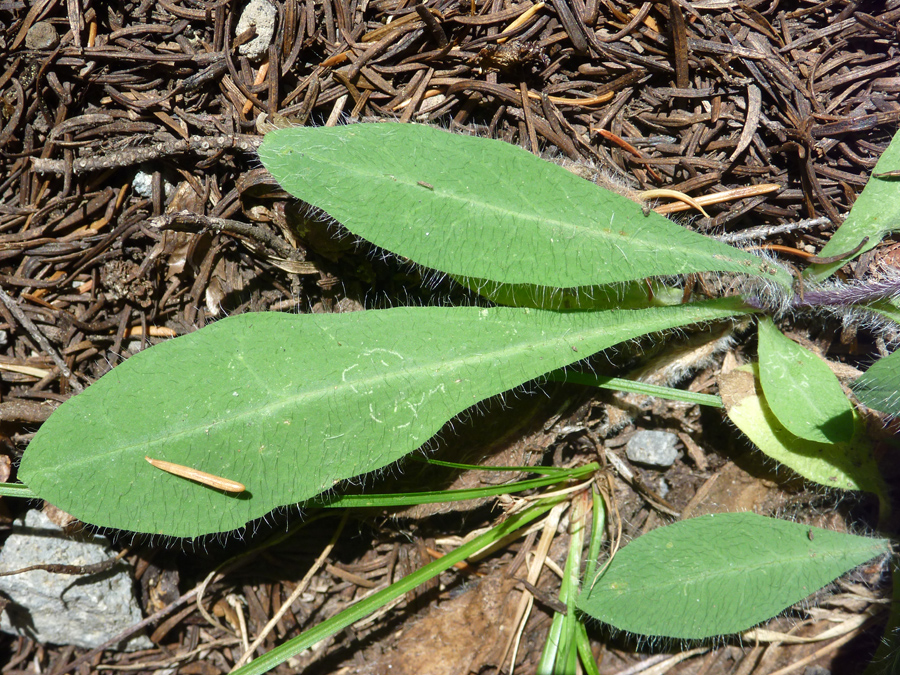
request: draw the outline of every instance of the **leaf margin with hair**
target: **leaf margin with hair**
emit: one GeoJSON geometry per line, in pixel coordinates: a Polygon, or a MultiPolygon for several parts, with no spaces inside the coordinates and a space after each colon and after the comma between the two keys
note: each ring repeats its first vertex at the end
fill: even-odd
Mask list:
{"type": "Polygon", "coordinates": [[[853,409],[836,376],[823,359],[784,335],[769,317],[758,317],[758,341],[759,377],[768,407],[783,426],[794,436],[816,443],[848,443],[854,434],[853,409]]]}
{"type": "Polygon", "coordinates": [[[854,393],[861,403],[870,408],[900,418],[900,351],[896,351],[891,354],[876,361],[855,381],[852,387],[854,393]]]}
{"type": "Polygon", "coordinates": [[[659,276],[713,271],[762,276],[790,289],[791,275],[763,259],[691,231],[651,211],[645,215],[640,205],[583,179],[516,146],[501,141],[451,133],[421,124],[364,123],[334,127],[299,127],[269,131],[259,149],[259,159],[287,192],[327,213],[354,234],[413,262],[455,276],[489,280],[507,284],[531,284],[558,289],[602,285],[659,276]]]}
{"type": "Polygon", "coordinates": [[[719,376],[718,387],[728,417],[761,452],[807,479],[826,487],[870,492],[885,500],[886,489],[877,464],[873,457],[873,450],[864,428],[864,423],[858,416],[854,416],[856,431],[851,442],[846,444],[817,443],[796,437],[783,427],[766,402],[760,381],[757,364],[753,363],[719,376]]]}
{"type": "Polygon", "coordinates": [[[710,514],[666,525],[642,535],[619,551],[593,586],[587,582],[577,602],[579,610],[597,620],[636,634],[681,639],[700,639],[738,633],[771,618],[858,565],[890,551],[890,541],[836,532],[747,512],[710,514]]]}
{"type": "Polygon", "coordinates": [[[884,173],[900,168],[900,130],[898,130],[876,164],[866,185],[852,206],[848,215],[818,254],[823,258],[855,249],[866,236],[869,240],[853,255],[833,263],[814,265],[804,271],[803,278],[820,282],[826,279],[847,263],[877,246],[889,232],[900,230],[900,181],[893,179],[878,179],[873,174],[884,173]]]}
{"type": "Polygon", "coordinates": [[[384,468],[425,443],[453,416],[482,401],[626,339],[699,321],[722,319],[742,313],[740,302],[733,298],[674,307],[604,312],[558,313],[527,309],[489,308],[400,308],[340,314],[251,313],[230,317],[132,356],[62,406],[45,422],[25,452],[18,475],[41,497],[91,524],[145,533],[187,537],[234,530],[272,511],[319,495],[345,480],[384,468]],[[246,492],[229,495],[153,469],[143,458],[148,455],[244,483],[246,492]],[[310,402],[306,408],[290,407],[301,401],[310,402]]]}

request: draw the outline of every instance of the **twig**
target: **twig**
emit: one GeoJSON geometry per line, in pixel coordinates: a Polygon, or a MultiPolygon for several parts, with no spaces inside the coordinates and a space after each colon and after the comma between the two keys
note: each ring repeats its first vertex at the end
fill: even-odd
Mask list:
{"type": "Polygon", "coordinates": [[[190,601],[197,595],[198,589],[196,588],[181,596],[172,603],[143,620],[131,626],[109,640],[79,657],[55,673],[55,675],[64,675],[76,669],[83,664],[90,663],[97,655],[110,648],[114,647],[146,627],[151,625],[178,607],[190,601]]]}
{"type": "Polygon", "coordinates": [[[71,387],[76,393],[80,393],[84,388],[70,370],[65,361],[44,335],[19,306],[4,290],[0,287],[0,298],[19,323],[24,327],[45,353],[49,355],[62,374],[66,377],[71,387]]]}
{"type": "Polygon", "coordinates": [[[248,649],[235,664],[234,671],[252,659],[253,654],[265,640],[291,606],[306,589],[314,576],[322,567],[336,544],[346,524],[350,511],[346,510],[339,524],[335,530],[330,541],[320,554],[310,569],[291,594],[272,618],[266,625],[248,649]]]}
{"type": "MultiPolygon", "coordinates": [[[[261,141],[261,137],[241,134],[213,136],[193,136],[186,140],[174,139],[157,143],[146,147],[130,148],[101,156],[76,159],[72,165],[75,175],[94,171],[131,166],[163,157],[192,152],[203,155],[212,155],[221,150],[237,150],[247,153],[255,153],[261,141]]],[[[64,174],[67,169],[65,160],[57,160],[37,158],[33,161],[34,172],[64,174]]]]}
{"type": "Polygon", "coordinates": [[[230,219],[201,215],[185,211],[153,218],[148,221],[151,226],[158,229],[188,232],[196,232],[200,229],[208,229],[218,232],[225,232],[244,236],[269,247],[282,257],[289,260],[297,260],[298,252],[271,232],[261,227],[230,219]]]}
{"type": "Polygon", "coordinates": [[[756,239],[763,239],[773,235],[798,230],[806,230],[828,224],[832,221],[827,217],[823,216],[817,218],[807,219],[791,223],[786,223],[778,225],[760,226],[743,230],[738,232],[718,236],[714,238],[726,243],[736,243],[756,239]]]}

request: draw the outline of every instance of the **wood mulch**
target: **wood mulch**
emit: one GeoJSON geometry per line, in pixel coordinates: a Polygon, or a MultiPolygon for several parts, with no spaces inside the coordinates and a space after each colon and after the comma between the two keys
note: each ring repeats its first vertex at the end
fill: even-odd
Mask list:
{"type": "MultiPolygon", "coordinates": [[[[0,16],[0,469],[7,480],[38,425],[61,403],[135,351],[196,329],[222,316],[247,311],[347,311],[400,298],[428,298],[447,289],[416,288],[418,278],[335,238],[323,224],[299,238],[289,225],[296,206],[279,191],[253,155],[267,124],[330,125],[374,118],[426,123],[516,143],[531,151],[592,167],[637,189],[668,187],[696,197],[740,189],[747,191],[706,207],[712,217],[692,217],[690,226],[733,243],[779,245],[797,265],[822,247],[846,215],[900,122],[900,1],[670,0],[631,5],[619,0],[439,0],[425,4],[408,0],[279,0],[272,40],[253,27],[237,31],[243,3],[175,0],[105,3],[88,0],[1,0],[0,16]],[[267,40],[255,58],[245,56],[259,39],[267,40]]],[[[87,673],[104,666],[212,675],[228,671],[241,654],[242,636],[259,634],[330,537],[332,522],[326,520],[240,564],[206,588],[205,607],[221,616],[214,624],[198,611],[192,590],[217,564],[259,542],[254,538],[184,550],[123,541],[128,545],[156,649],[129,655],[41,645],[25,638],[0,637],[4,673],[87,673]],[[225,599],[237,595],[243,603],[239,611],[225,599]]],[[[355,597],[428,562],[444,524],[363,518],[307,591],[292,603],[262,645],[264,652],[343,608],[355,597]]],[[[346,631],[275,672],[378,672],[390,659],[373,656],[413,614],[444,597],[437,587],[410,598],[381,620],[346,631]]],[[[749,647],[724,643],[704,660],[701,672],[769,671],[800,653],[763,658],[749,647]]],[[[730,466],[707,446],[689,448],[682,493],[669,498],[680,511],[709,476],[730,466]]],[[[541,609],[527,626],[516,672],[532,672],[550,616],[541,609]]],[[[625,642],[596,647],[617,669],[649,658],[625,642]]],[[[590,452],[559,434],[543,434],[538,445],[554,453],[590,452]]],[[[833,356],[864,360],[868,354],[852,340],[834,340],[833,356]]],[[[629,526],[639,533],[653,510],[636,496],[629,526]]],[[[862,277],[879,254],[877,249],[846,270],[862,277]]],[[[23,504],[4,500],[2,516],[6,529],[23,504]]],[[[525,541],[491,564],[495,570],[524,553],[525,541]]],[[[491,521],[490,511],[475,511],[466,528],[491,521]]],[[[544,591],[552,596],[554,580],[544,578],[544,591]]]]}

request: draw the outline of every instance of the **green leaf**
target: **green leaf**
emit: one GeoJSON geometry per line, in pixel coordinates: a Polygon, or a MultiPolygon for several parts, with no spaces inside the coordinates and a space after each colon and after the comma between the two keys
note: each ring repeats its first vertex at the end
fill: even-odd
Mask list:
{"type": "Polygon", "coordinates": [[[496,304],[513,307],[527,307],[559,311],[564,310],[586,310],[639,309],[655,306],[675,305],[683,302],[684,290],[677,288],[671,288],[655,281],[648,284],[648,280],[633,281],[620,284],[558,289],[530,284],[503,284],[493,281],[454,276],[455,280],[496,304]]]}
{"type": "Polygon", "coordinates": [[[874,312],[884,317],[897,324],[900,324],[900,301],[897,297],[878,301],[865,306],[864,309],[874,312]]]}
{"type": "Polygon", "coordinates": [[[749,368],[741,368],[719,378],[719,390],[729,418],[763,453],[792,469],[805,478],[825,486],[851,490],[864,490],[884,497],[886,493],[879,469],[873,458],[872,449],[862,420],[854,415],[855,432],[850,443],[816,443],[799,438],[790,433],[773,414],[763,396],[756,363],[749,368]]]}
{"type": "Polygon", "coordinates": [[[563,313],[501,308],[408,308],[340,314],[255,313],[232,317],[137,354],[61,406],[40,429],[24,455],[18,476],[38,495],[83,520],[100,526],[185,537],[232,530],[277,508],[308,499],[333,488],[337,482],[388,466],[424,443],[450,418],[484,399],[635,336],[693,322],[728,317],[740,311],[733,298],[718,301],[638,311],[563,313]],[[244,483],[247,492],[231,495],[157,470],[144,460],[147,455],[244,483]]]}
{"type": "Polygon", "coordinates": [[[662,527],[645,534],[619,551],[592,589],[586,587],[578,601],[579,609],[592,617],[632,633],[684,639],[698,639],[740,632],[772,617],[863,562],[889,552],[889,541],[855,536],[747,513],[711,514],[662,527]]]}
{"type": "Polygon", "coordinates": [[[782,334],[769,318],[760,318],[758,351],[760,379],[767,403],[782,425],[795,436],[818,443],[834,443],[849,442],[854,432],[853,409],[838,380],[824,360],[782,334]]]}
{"type": "Polygon", "coordinates": [[[853,255],[833,263],[812,266],[804,272],[804,277],[816,281],[823,281],[851,260],[874,248],[888,233],[900,229],[900,182],[891,178],[878,178],[873,175],[900,169],[900,131],[898,131],[885,151],[879,159],[868,182],[854,204],[847,218],[817,255],[824,257],[834,256],[852,250],[868,237],[867,243],[853,255]]]}
{"type": "Polygon", "coordinates": [[[597,387],[610,390],[659,397],[666,400],[679,401],[695,405],[705,405],[722,409],[723,405],[719,396],[698,393],[670,387],[650,384],[636,380],[596,375],[574,371],[569,369],[562,369],[548,374],[548,380],[597,387]]]}
{"type": "Polygon", "coordinates": [[[788,273],[752,255],[690,231],[652,212],[645,216],[640,206],[505,142],[449,133],[428,126],[389,123],[332,127],[280,129],[267,134],[258,152],[264,165],[289,193],[325,211],[355,234],[416,263],[457,276],[515,284],[533,284],[557,289],[613,283],[660,275],[676,275],[702,271],[727,271],[773,278],[787,288],[792,284],[788,273]]]}
{"type": "Polygon", "coordinates": [[[876,361],[862,376],[857,379],[853,386],[853,391],[862,403],[868,407],[895,416],[900,416],[900,350],[876,361]]]}

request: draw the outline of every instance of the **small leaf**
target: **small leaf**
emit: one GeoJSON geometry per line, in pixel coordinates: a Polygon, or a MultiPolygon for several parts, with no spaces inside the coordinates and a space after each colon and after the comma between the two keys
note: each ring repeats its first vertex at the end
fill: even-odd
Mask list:
{"type": "Polygon", "coordinates": [[[857,379],[853,386],[853,391],[862,403],[868,407],[895,416],[900,416],[900,351],[896,351],[888,356],[878,360],[861,376],[857,379]]]}
{"type": "Polygon", "coordinates": [[[854,431],[852,406],[835,375],[823,360],[782,334],[769,318],[759,318],[759,344],[758,349],[760,378],[767,403],[782,425],[795,436],[818,443],[840,443],[850,441],[854,431]]]}
{"type": "Polygon", "coordinates": [[[287,192],[325,211],[357,236],[422,265],[453,275],[513,284],[532,284],[560,289],[703,271],[728,271],[771,278],[788,289],[792,283],[789,274],[759,258],[688,230],[653,212],[645,216],[640,205],[587,181],[516,146],[504,142],[456,134],[421,125],[382,123],[332,127],[280,129],[267,134],[259,150],[260,160],[287,192]]]}
{"type": "Polygon", "coordinates": [[[900,300],[895,297],[885,300],[881,300],[865,306],[864,309],[868,310],[880,315],[896,324],[900,324],[900,300]]]}
{"type": "Polygon", "coordinates": [[[685,639],[698,639],[743,631],[774,616],[860,564],[889,551],[889,541],[845,534],[749,513],[726,513],[703,516],[662,527],[643,535],[619,551],[592,589],[587,582],[577,604],[581,611],[612,626],[638,634],[685,639]]]}
{"type": "MultiPolygon", "coordinates": [[[[824,258],[852,250],[868,237],[866,244],[852,256],[833,263],[812,266],[804,272],[804,277],[816,281],[823,281],[848,262],[877,246],[886,234],[900,229],[900,182],[890,178],[877,178],[872,176],[855,202],[849,215],[818,254],[824,258]]],[[[887,148],[882,154],[873,170],[873,174],[886,173],[900,167],[900,131],[898,131],[887,148]]]]}
{"type": "Polygon", "coordinates": [[[18,474],[38,495],[83,520],[100,526],[185,537],[232,530],[277,508],[314,497],[343,480],[385,467],[421,446],[450,418],[480,401],[622,341],[656,330],[734,315],[739,303],[727,300],[637,311],[559,313],[507,308],[406,308],[338,314],[253,313],[232,317],[137,354],[61,406],[39,430],[24,455],[18,474]],[[232,495],[150,467],[145,456],[196,469],[243,484],[247,491],[232,495]]]}
{"type": "Polygon", "coordinates": [[[854,415],[854,423],[857,429],[851,442],[842,444],[816,443],[796,437],[783,427],[769,408],[762,394],[757,367],[754,363],[750,368],[741,368],[719,378],[719,390],[729,418],[763,453],[792,469],[805,478],[825,486],[851,490],[863,490],[885,497],[885,488],[861,419],[854,415]]]}

